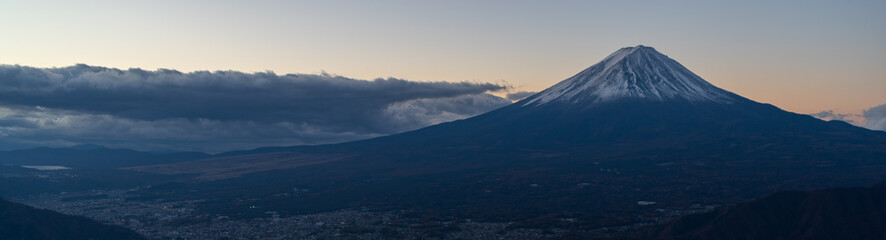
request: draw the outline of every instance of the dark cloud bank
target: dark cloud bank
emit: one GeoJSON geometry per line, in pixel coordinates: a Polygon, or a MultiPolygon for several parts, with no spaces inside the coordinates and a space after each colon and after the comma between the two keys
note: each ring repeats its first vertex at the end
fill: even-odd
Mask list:
{"type": "Polygon", "coordinates": [[[165,69],[154,71],[135,69],[124,70],[83,65],[60,68],[36,68],[20,66],[0,65],[0,147],[5,149],[37,146],[63,146],[86,143],[141,149],[170,149],[214,152],[263,146],[332,143],[384,135],[410,130],[438,123],[473,116],[509,104],[508,100],[491,95],[486,92],[504,90],[505,86],[483,83],[417,82],[391,78],[368,81],[330,75],[255,73],[251,74],[233,71],[199,72],[186,73],[165,69]]]}

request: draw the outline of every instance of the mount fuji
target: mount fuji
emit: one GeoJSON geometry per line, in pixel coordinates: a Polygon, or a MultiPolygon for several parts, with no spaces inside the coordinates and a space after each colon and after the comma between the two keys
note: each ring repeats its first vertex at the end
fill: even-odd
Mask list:
{"type": "Polygon", "coordinates": [[[744,141],[750,146],[762,143],[771,144],[768,148],[796,145],[813,146],[819,142],[818,137],[883,139],[883,134],[869,131],[839,122],[824,122],[808,116],[788,112],[771,105],[759,103],[714,86],[693,73],[674,60],[650,47],[640,45],[621,49],[579,73],[521,101],[473,118],[446,123],[407,133],[343,145],[348,147],[366,145],[381,148],[388,144],[412,144],[424,146],[446,145],[451,146],[474,146],[485,150],[506,149],[529,149],[559,151],[576,148],[580,149],[631,145],[632,151],[645,147],[672,151],[674,147],[690,149],[725,148],[738,149],[744,141]],[[768,140],[782,141],[776,145],[768,140]]]}
{"type": "Polygon", "coordinates": [[[786,189],[800,190],[842,186],[865,186],[886,177],[886,133],[858,128],[840,121],[825,122],[809,116],[787,112],[768,104],[758,103],[712,85],[667,56],[650,47],[638,46],[620,49],[602,61],[557,84],[523,100],[479,116],[380,138],[332,145],[267,148],[224,154],[213,158],[175,164],[137,167],[141,171],[169,174],[194,174],[198,180],[165,193],[151,192],[164,198],[185,196],[207,200],[203,209],[225,215],[260,216],[265,210],[286,213],[308,213],[354,207],[383,210],[408,208],[423,216],[444,216],[510,222],[515,227],[593,228],[644,222],[695,206],[732,204],[786,189]],[[295,197],[286,197],[294,189],[312,189],[295,197]]]}

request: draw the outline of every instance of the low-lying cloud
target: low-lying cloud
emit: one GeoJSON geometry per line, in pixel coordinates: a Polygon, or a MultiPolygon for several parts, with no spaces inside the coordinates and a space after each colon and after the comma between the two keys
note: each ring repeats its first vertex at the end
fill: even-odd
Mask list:
{"type": "Polygon", "coordinates": [[[851,124],[873,130],[879,130],[886,131],[886,104],[882,104],[865,110],[861,114],[847,113],[837,113],[832,110],[823,111],[818,113],[810,114],[808,115],[824,120],[835,120],[844,121],[851,124]]]}
{"type": "Polygon", "coordinates": [[[411,130],[438,123],[473,116],[509,104],[508,100],[488,94],[492,91],[505,90],[504,86],[486,83],[417,82],[391,78],[368,81],[337,76],[306,74],[245,73],[234,71],[202,71],[186,73],[165,69],[150,71],[135,69],[124,70],[83,65],[60,68],[40,68],[6,65],[0,66],[0,148],[18,148],[28,146],[64,146],[83,143],[90,143],[141,149],[164,149],[193,150],[214,152],[263,146],[332,143],[373,137],[411,130]]]}
{"type": "Polygon", "coordinates": [[[508,93],[506,96],[507,99],[513,101],[518,101],[535,94],[538,92],[520,91],[518,92],[512,93],[508,93]]]}
{"type": "Polygon", "coordinates": [[[834,120],[844,121],[851,124],[855,125],[859,125],[858,124],[855,119],[851,119],[854,117],[862,117],[857,114],[850,114],[836,113],[832,110],[827,110],[818,113],[810,114],[808,114],[812,116],[820,119],[829,121],[834,120]]]}
{"type": "Polygon", "coordinates": [[[863,115],[866,120],[865,127],[870,129],[886,131],[886,103],[881,105],[877,106],[864,111],[862,115],[863,115]]]}

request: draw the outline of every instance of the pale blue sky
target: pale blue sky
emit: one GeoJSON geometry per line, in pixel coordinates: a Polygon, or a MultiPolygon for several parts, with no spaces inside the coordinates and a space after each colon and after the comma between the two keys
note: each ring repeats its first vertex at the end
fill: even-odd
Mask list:
{"type": "Polygon", "coordinates": [[[270,71],[282,73],[317,73],[322,71],[355,78],[395,77],[419,81],[465,81],[510,83],[518,90],[537,91],[570,76],[620,48],[640,44],[652,46],[680,62],[715,85],[762,102],[771,103],[791,111],[807,113],[831,109],[841,112],[857,112],[886,102],[886,1],[714,1],[303,1],[0,1],[0,64],[17,64],[39,67],[67,66],[77,63],[122,68],[137,67],[147,69],[270,71]]]}

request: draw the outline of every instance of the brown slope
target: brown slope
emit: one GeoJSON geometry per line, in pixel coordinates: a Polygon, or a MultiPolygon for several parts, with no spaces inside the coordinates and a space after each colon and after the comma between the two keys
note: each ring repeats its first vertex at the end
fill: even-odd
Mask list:
{"type": "Polygon", "coordinates": [[[179,163],[154,165],[125,168],[129,170],[142,171],[152,173],[172,175],[179,174],[195,174],[197,179],[206,180],[214,180],[237,177],[251,173],[275,170],[289,169],[338,161],[347,157],[349,155],[341,154],[306,154],[294,152],[273,152],[271,153],[265,153],[237,156],[219,157],[203,159],[179,163]]]}

